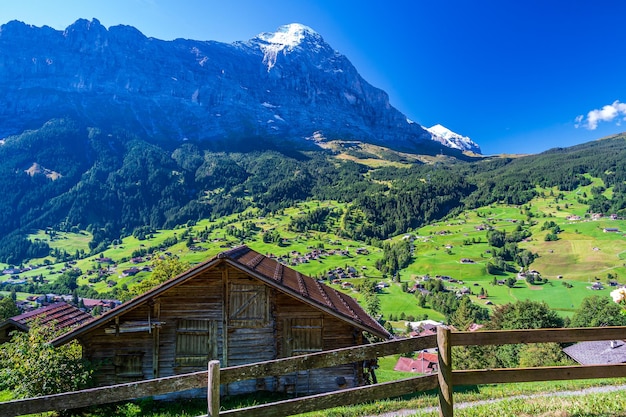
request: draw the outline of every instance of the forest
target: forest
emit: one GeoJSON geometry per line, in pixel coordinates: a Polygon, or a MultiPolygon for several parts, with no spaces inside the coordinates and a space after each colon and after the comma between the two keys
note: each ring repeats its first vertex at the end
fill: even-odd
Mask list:
{"type": "MultiPolygon", "coordinates": [[[[202,219],[214,219],[252,207],[260,209],[262,214],[274,213],[305,200],[334,200],[350,204],[342,219],[346,237],[368,243],[404,233],[463,210],[497,203],[524,204],[536,195],[537,186],[569,190],[589,183],[588,174],[602,179],[606,187],[612,187],[612,198],[606,198],[601,187],[579,197],[595,213],[626,215],[626,141],[624,136],[617,136],[568,148],[558,148],[536,155],[520,157],[445,158],[434,163],[409,162],[391,152],[386,156],[387,164],[372,165],[338,157],[338,151],[323,149],[316,151],[295,151],[291,148],[229,152],[212,149],[210,143],[188,141],[180,143],[151,143],[128,132],[84,127],[73,120],[50,120],[42,128],[7,138],[0,148],[0,187],[6,191],[0,207],[0,262],[17,265],[51,251],[46,243],[28,240],[26,236],[32,230],[86,230],[94,236],[89,245],[92,254],[100,252],[117,239],[149,230],[168,228],[202,219]],[[52,177],[28,171],[34,163],[57,175],[52,177]]],[[[327,217],[339,215],[331,211],[320,210],[294,220],[290,227],[295,231],[324,230],[327,217]]],[[[512,257],[509,250],[503,249],[502,258],[512,257]]]]}

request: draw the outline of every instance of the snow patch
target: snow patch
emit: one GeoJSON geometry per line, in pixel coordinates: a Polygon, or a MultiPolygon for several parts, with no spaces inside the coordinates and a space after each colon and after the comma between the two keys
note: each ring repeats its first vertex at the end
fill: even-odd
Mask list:
{"type": "Polygon", "coordinates": [[[350,104],[355,104],[357,99],[356,98],[354,95],[347,92],[344,92],[344,96],[350,104]]]}
{"type": "Polygon", "coordinates": [[[285,121],[282,117],[278,115],[274,115],[274,118],[277,120],[285,122],[283,121],[285,121]]]}
{"type": "Polygon", "coordinates": [[[275,108],[279,107],[277,106],[267,102],[263,102],[261,105],[264,107],[272,109],[275,108]]]}
{"type": "MultiPolygon", "coordinates": [[[[265,42],[260,47],[264,55],[263,62],[268,68],[268,72],[274,67],[279,53],[285,54],[292,51],[299,46],[305,37],[310,36],[321,38],[313,29],[301,24],[295,23],[279,27],[277,31],[273,33],[260,33],[257,38],[265,42]]],[[[314,47],[317,46],[317,50],[321,49],[321,45],[315,43],[314,47]]]]}
{"type": "Polygon", "coordinates": [[[429,132],[433,135],[433,139],[451,148],[462,150],[471,150],[480,152],[480,147],[468,137],[456,133],[446,128],[440,124],[438,124],[426,129],[429,132]]]}

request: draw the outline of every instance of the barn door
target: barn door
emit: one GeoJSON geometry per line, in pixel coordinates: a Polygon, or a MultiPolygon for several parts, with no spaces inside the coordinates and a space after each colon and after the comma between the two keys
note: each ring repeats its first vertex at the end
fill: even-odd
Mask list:
{"type": "Polygon", "coordinates": [[[248,284],[239,284],[231,283],[229,294],[229,311],[228,318],[229,326],[235,328],[246,328],[261,327],[267,325],[269,308],[268,304],[267,287],[264,285],[248,284]]]}
{"type": "Polygon", "coordinates": [[[200,319],[180,319],[177,323],[176,352],[175,363],[177,367],[197,367],[206,368],[207,364],[210,359],[217,359],[217,324],[215,321],[200,319]]]}
{"type": "Polygon", "coordinates": [[[284,356],[294,356],[323,351],[322,328],[323,321],[321,317],[319,318],[294,318],[286,319],[284,328],[285,332],[284,339],[284,356]]]}

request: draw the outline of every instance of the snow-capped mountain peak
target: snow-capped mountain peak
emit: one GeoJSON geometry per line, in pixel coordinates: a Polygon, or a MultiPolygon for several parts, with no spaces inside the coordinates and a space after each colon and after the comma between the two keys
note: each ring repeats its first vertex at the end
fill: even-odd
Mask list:
{"type": "Polygon", "coordinates": [[[319,34],[309,27],[305,25],[296,23],[280,26],[276,32],[265,32],[258,35],[256,38],[262,41],[260,47],[264,54],[263,63],[267,65],[269,72],[275,64],[277,57],[280,52],[286,53],[291,51],[300,46],[304,39],[308,38],[313,40],[314,47],[321,48],[323,43],[323,39],[319,34]]]}
{"type": "Polygon", "coordinates": [[[480,147],[467,136],[463,136],[452,131],[440,124],[435,125],[425,129],[433,135],[433,139],[449,147],[461,150],[474,151],[472,152],[481,153],[480,147]]]}
{"type": "Polygon", "coordinates": [[[315,37],[320,37],[320,35],[308,26],[297,23],[291,23],[293,24],[284,25],[279,27],[276,32],[265,32],[258,35],[257,37],[270,44],[273,44],[288,48],[292,48],[298,46],[300,43],[307,35],[315,37]]]}

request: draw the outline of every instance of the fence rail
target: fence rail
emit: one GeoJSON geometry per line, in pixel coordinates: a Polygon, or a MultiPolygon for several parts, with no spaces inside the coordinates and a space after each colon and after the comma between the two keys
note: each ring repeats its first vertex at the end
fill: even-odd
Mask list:
{"type": "Polygon", "coordinates": [[[200,417],[234,416],[238,417],[255,416],[284,416],[365,402],[439,388],[440,415],[446,417],[453,416],[453,386],[479,384],[626,377],[626,364],[505,369],[453,370],[451,351],[452,346],[497,345],[524,343],[566,342],[624,339],[626,335],[626,327],[487,331],[481,332],[452,332],[444,327],[440,327],[436,336],[396,340],[246,365],[230,367],[220,369],[217,361],[210,362],[208,371],[91,389],[80,391],[12,401],[0,403],[0,415],[8,417],[104,404],[201,388],[208,388],[208,414],[200,417]],[[282,375],[296,371],[329,367],[395,354],[405,353],[438,347],[439,363],[439,374],[411,378],[344,390],[233,410],[220,411],[219,396],[220,384],[271,376],[282,375]]]}

